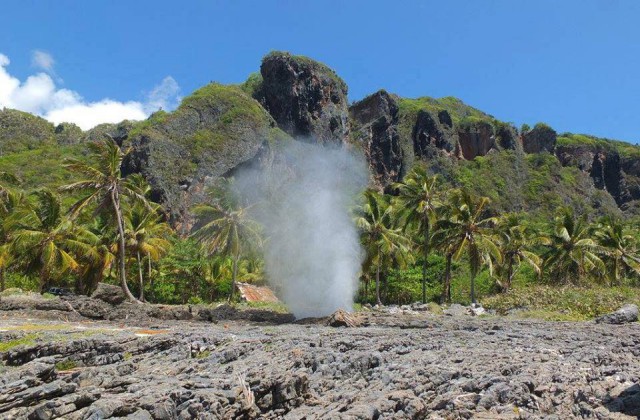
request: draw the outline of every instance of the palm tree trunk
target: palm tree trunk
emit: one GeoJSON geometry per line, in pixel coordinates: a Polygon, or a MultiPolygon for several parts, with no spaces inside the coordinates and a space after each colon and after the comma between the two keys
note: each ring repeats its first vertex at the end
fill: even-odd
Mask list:
{"type": "Polygon", "coordinates": [[[150,293],[149,293],[152,300],[153,302],[154,298],[154,293],[153,291],[154,283],[152,275],[152,263],[151,258],[149,253],[147,253],[148,265],[148,277],[147,279],[150,286],[150,293]]]}
{"type": "Polygon", "coordinates": [[[380,297],[380,250],[378,250],[378,260],[376,272],[376,299],[377,305],[382,305],[382,303],[380,297]]]}
{"type": "Polygon", "coordinates": [[[505,286],[504,288],[503,286],[503,292],[507,292],[511,287],[512,279],[513,275],[513,256],[509,255],[508,263],[507,280],[505,286]]]}
{"type": "Polygon", "coordinates": [[[148,271],[148,279],[150,283],[150,284],[154,284],[151,282],[152,276],[152,263],[151,258],[149,253],[147,253],[148,267],[147,265],[148,271]]]}
{"type": "Polygon", "coordinates": [[[136,253],[138,266],[139,280],[139,285],[140,289],[139,296],[139,300],[144,303],[144,283],[143,274],[142,263],[139,251],[136,253]]]}
{"type": "Polygon", "coordinates": [[[426,283],[429,250],[429,225],[427,221],[425,232],[424,243],[424,259],[422,269],[422,303],[425,304],[426,302],[426,283]]]}
{"type": "Polygon", "coordinates": [[[364,296],[363,301],[365,304],[368,300],[369,288],[369,277],[368,274],[365,278],[364,291],[364,296]]]}
{"type": "Polygon", "coordinates": [[[119,199],[119,198],[115,188],[111,190],[111,199],[116,217],[118,227],[119,239],[119,274],[121,287],[127,298],[131,301],[137,303],[142,303],[133,296],[128,287],[126,279],[125,254],[125,235],[123,222],[119,199]]]}
{"type": "Polygon", "coordinates": [[[447,303],[451,301],[451,282],[450,284],[451,268],[452,254],[448,253],[446,256],[446,264],[444,276],[444,283],[441,301],[444,303],[447,303]]]}
{"type": "Polygon", "coordinates": [[[43,294],[48,291],[49,287],[49,282],[48,275],[47,275],[45,267],[43,267],[40,271],[40,282],[41,294],[43,294]]]}
{"type": "Polygon", "coordinates": [[[239,258],[239,254],[234,257],[233,263],[232,280],[232,282],[231,289],[228,300],[230,302],[232,302],[236,285],[237,269],[238,262],[239,258]]]}
{"type": "Polygon", "coordinates": [[[472,270],[471,277],[471,288],[470,292],[471,298],[471,303],[474,304],[476,303],[475,294],[475,281],[476,273],[473,271],[472,270]]]}

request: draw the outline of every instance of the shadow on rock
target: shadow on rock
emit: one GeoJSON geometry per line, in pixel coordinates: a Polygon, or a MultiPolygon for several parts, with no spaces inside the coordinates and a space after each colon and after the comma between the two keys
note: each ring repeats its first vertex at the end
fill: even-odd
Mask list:
{"type": "Polygon", "coordinates": [[[621,413],[627,415],[640,417],[640,384],[635,384],[625,390],[605,406],[611,412],[621,413]]]}

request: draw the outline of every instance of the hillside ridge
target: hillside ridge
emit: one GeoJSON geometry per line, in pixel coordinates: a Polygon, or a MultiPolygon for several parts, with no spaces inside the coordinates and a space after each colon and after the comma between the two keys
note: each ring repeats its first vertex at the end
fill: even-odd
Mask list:
{"type": "Polygon", "coordinates": [[[154,200],[163,203],[175,221],[184,219],[190,206],[199,200],[204,187],[213,179],[230,173],[238,166],[258,158],[282,141],[296,140],[346,146],[364,154],[369,164],[372,187],[388,190],[416,165],[426,166],[431,172],[439,173],[453,186],[464,185],[492,198],[497,211],[525,210],[547,212],[543,202],[572,206],[590,214],[622,213],[630,216],[640,212],[640,147],[629,143],[573,133],[560,133],[543,123],[518,128],[453,97],[433,98],[426,96],[406,99],[382,89],[350,105],[347,98],[348,87],[334,70],[310,58],[275,50],[264,57],[260,69],[241,85],[223,85],[215,83],[202,87],[183,99],[181,105],[173,112],[158,111],[143,121],[102,124],[85,132],[69,122],[55,125],[37,116],[11,109],[0,110],[0,169],[14,172],[29,185],[49,185],[64,177],[61,168],[54,168],[52,179],[39,179],[43,172],[28,169],[37,154],[46,165],[56,165],[57,159],[66,155],[82,155],[80,145],[110,135],[122,146],[131,146],[134,152],[124,165],[124,173],[142,173],[151,185],[154,200]]]}

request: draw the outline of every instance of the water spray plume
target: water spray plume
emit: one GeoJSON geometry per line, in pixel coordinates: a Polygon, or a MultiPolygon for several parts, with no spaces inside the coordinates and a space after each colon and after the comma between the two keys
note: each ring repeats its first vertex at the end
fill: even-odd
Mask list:
{"type": "Polygon", "coordinates": [[[256,207],[255,217],[263,225],[267,239],[264,256],[269,283],[296,317],[326,316],[339,309],[352,310],[353,298],[357,289],[357,281],[363,255],[357,231],[349,211],[355,199],[367,183],[367,168],[364,161],[343,148],[333,148],[294,142],[278,152],[277,157],[259,169],[248,169],[236,175],[236,185],[241,196],[249,200],[258,200],[263,204],[256,207]]]}

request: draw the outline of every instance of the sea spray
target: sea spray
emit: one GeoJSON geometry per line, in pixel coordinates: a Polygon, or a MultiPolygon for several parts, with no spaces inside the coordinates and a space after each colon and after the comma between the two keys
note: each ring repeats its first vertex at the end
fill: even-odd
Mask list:
{"type": "Polygon", "coordinates": [[[267,239],[264,249],[265,266],[269,283],[297,318],[328,315],[339,308],[351,311],[363,254],[350,210],[367,182],[367,169],[364,159],[341,147],[330,147],[298,142],[292,142],[259,168],[246,169],[236,174],[236,185],[239,193],[245,200],[257,203],[253,208],[256,219],[263,225],[267,239]]]}

